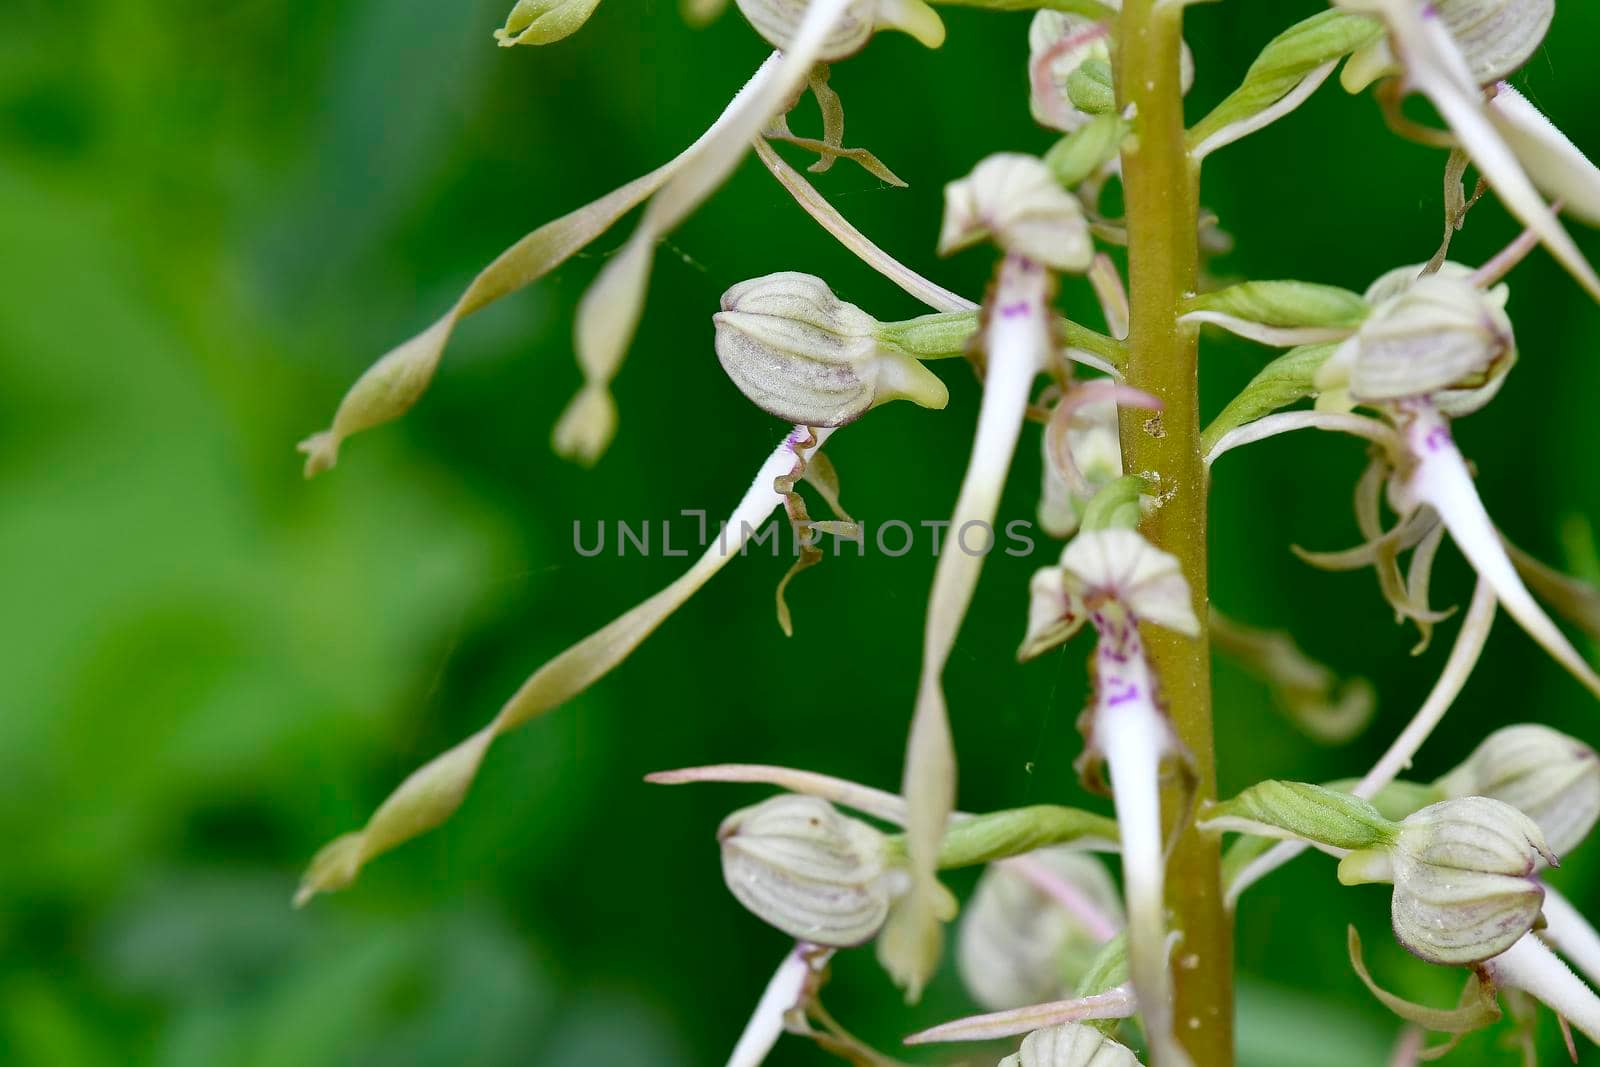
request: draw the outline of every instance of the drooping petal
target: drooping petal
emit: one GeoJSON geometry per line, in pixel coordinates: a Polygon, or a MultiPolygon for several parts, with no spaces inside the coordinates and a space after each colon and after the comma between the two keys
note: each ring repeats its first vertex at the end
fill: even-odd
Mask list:
{"type": "Polygon", "coordinates": [[[986,552],[993,548],[994,522],[1000,495],[1015,450],[1033,381],[1051,356],[1050,276],[1036,263],[1010,255],[1002,263],[983,332],[987,369],[973,450],[953,514],[948,541],[936,567],[926,623],[922,670],[908,748],[903,787],[908,807],[908,844],[913,886],[892,916],[878,947],[881,960],[914,1000],[932,971],[940,953],[939,913],[942,895],[936,876],[938,847],[955,798],[955,759],[940,678],[972,597],[986,552]],[[971,544],[974,529],[981,540],[971,544]]]}
{"type": "Polygon", "coordinates": [[[1161,762],[1177,746],[1169,723],[1156,704],[1156,684],[1131,619],[1120,627],[1120,639],[1103,630],[1096,654],[1097,702],[1094,714],[1094,743],[1104,755],[1111,778],[1122,845],[1124,890],[1128,920],[1129,968],[1142,1019],[1154,1062],[1182,1067],[1190,1062],[1173,1033],[1173,984],[1170,970],[1165,898],[1165,850],[1161,814],[1161,762]]]}
{"type": "Polygon", "coordinates": [[[1352,967],[1371,993],[1392,1012],[1409,1022],[1435,1032],[1455,1034],[1473,1032],[1497,1022],[1501,1014],[1492,988],[1482,987],[1476,975],[1471,979],[1459,1006],[1453,1009],[1436,1009],[1405,1000],[1383,989],[1373,980],[1364,963],[1360,939],[1354,926],[1348,927],[1348,949],[1352,967]]]}
{"type": "Polygon", "coordinates": [[[1490,118],[1522,162],[1535,184],[1550,197],[1561,202],[1563,210],[1592,225],[1600,225],[1600,169],[1519,91],[1507,83],[1501,83],[1489,105],[1490,118]]]}
{"type": "Polygon", "coordinates": [[[540,279],[609,229],[621,217],[659,189],[685,161],[688,152],[603,197],[541,227],[514,244],[483,270],[446,314],[421,333],[393,349],[369,368],[343,397],[329,429],[309,437],[297,447],[306,454],[305,473],[308,478],[335,465],[342,442],[350,436],[400,417],[414,405],[428,386],[455,326],[461,319],[540,279]]]}
{"type": "MultiPolygon", "coordinates": [[[[570,700],[620,664],[662,623],[732,559],[771,512],[783,503],[783,496],[774,489],[774,481],[793,467],[797,436],[791,435],[765,460],[752,485],[724,525],[722,534],[682,576],[643,603],[555,657],[532,675],[484,728],[413,773],[386,799],[361,830],[340,836],[316,854],[294,899],[301,906],[318,893],[343,889],[353,882],[365,864],[385,852],[444,823],[461,804],[491,743],[499,736],[570,700]]],[[[815,433],[814,451],[830,433],[824,430],[815,433]]]]}
{"type": "Polygon", "coordinates": [[[1490,584],[1507,612],[1542,646],[1596,696],[1600,698],[1600,679],[1529,593],[1511,561],[1479,497],[1466,464],[1452,438],[1445,420],[1430,408],[1420,408],[1405,428],[1406,442],[1417,464],[1405,484],[1405,492],[1415,501],[1430,505],[1438,512],[1459,548],[1478,572],[1490,584]]]}

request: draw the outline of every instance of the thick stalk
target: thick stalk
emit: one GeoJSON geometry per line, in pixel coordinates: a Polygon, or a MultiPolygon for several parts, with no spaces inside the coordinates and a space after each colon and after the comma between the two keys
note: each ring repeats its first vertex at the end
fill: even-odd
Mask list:
{"type": "MultiPolygon", "coordinates": [[[[1127,471],[1155,479],[1160,506],[1144,521],[1143,532],[1156,545],[1176,556],[1192,589],[1203,630],[1197,639],[1149,626],[1143,636],[1161,680],[1177,733],[1197,761],[1200,802],[1216,797],[1207,609],[1207,494],[1197,401],[1197,334],[1177,322],[1181,301],[1194,288],[1198,265],[1197,217],[1198,176],[1185,151],[1180,65],[1182,5],[1172,0],[1125,0],[1118,33],[1120,100],[1136,110],[1135,134],[1123,152],[1123,178],[1128,219],[1131,316],[1126,383],[1157,396],[1165,406],[1159,418],[1124,409],[1121,435],[1127,471]]],[[[1189,826],[1184,827],[1167,868],[1167,901],[1179,942],[1174,952],[1175,1032],[1197,1067],[1230,1067],[1233,1063],[1232,930],[1221,896],[1219,840],[1189,826]]],[[[1184,817],[1183,797],[1174,788],[1164,804],[1171,819],[1184,817]]]]}

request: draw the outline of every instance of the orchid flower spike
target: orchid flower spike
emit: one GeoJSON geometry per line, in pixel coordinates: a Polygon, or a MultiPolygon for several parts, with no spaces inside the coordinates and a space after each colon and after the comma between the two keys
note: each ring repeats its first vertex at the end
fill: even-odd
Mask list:
{"type": "Polygon", "coordinates": [[[940,249],[945,254],[990,237],[1005,253],[982,311],[977,341],[986,357],[984,391],[972,453],[950,524],[952,543],[939,557],[930,596],[917,700],[908,742],[903,787],[908,809],[908,844],[912,884],[908,899],[894,911],[879,943],[879,960],[915,1000],[942,953],[939,920],[943,893],[936,876],[938,845],[955,802],[956,767],[941,677],[976,586],[985,555],[991,550],[999,497],[1015,451],[1035,378],[1054,363],[1060,349],[1051,301],[1055,282],[1051,269],[1087,271],[1093,259],[1092,242],[1078,202],[1059,187],[1041,162],[1028,156],[1002,155],[983,161],[969,178],[948,185],[940,249]]]}
{"type": "MultiPolygon", "coordinates": [[[[1600,301],[1600,279],[1536,188],[1574,179],[1570,156],[1577,151],[1549,150],[1547,135],[1507,136],[1484,99],[1481,85],[1496,82],[1521,65],[1537,48],[1549,26],[1554,0],[1441,0],[1423,5],[1414,0],[1334,0],[1336,7],[1381,17],[1390,32],[1388,42],[1359,54],[1342,75],[1345,87],[1354,93],[1390,71],[1403,71],[1403,85],[1426,94],[1450,127],[1456,139],[1511,213],[1526,225],[1590,294],[1600,301]],[[1553,163],[1560,177],[1541,180],[1530,176],[1532,171],[1548,172],[1553,163]]],[[[1527,121],[1525,113],[1510,121],[1527,121]]]]}

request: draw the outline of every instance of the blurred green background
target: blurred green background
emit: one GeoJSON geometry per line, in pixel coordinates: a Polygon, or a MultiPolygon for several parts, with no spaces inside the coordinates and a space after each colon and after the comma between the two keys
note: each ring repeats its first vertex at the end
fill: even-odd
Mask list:
{"type": "MultiPolygon", "coordinates": [[[[680,560],[575,554],[573,521],[662,520],[687,507],[725,514],[783,427],[742,401],[713,358],[709,317],[726,286],[775,269],[810,270],[883,319],[921,310],[817,232],[753,160],[661,250],[643,329],[616,387],[624,422],[610,454],[591,472],[553,458],[548,430],[578,382],[569,346],[572,307],[627,223],[545,281],[465,324],[411,417],[352,441],[336,471],[306,484],[293,450],[373,357],[435,319],[489,257],[524,232],[667,159],[706,126],[767,50],[734,12],[704,32],[685,28],[670,0],[608,0],[581,35],[547,49],[496,50],[490,38],[508,0],[100,1],[90,12],[41,0],[0,4],[0,808],[0,1061],[16,1065],[717,1064],[785,947],[722,888],[713,833],[719,818],[767,791],[730,785],[667,790],[641,783],[650,769],[724,760],[786,762],[892,788],[898,780],[932,557],[830,559],[791,587],[798,636],[784,640],[772,617],[781,561],[759,556],[733,564],[614,676],[499,746],[454,822],[373,865],[355,888],[294,913],[287,903],[302,865],[327,838],[357,826],[407,771],[480,725],[534,666],[671,580],[680,560]]],[[[1363,450],[1345,439],[1299,434],[1219,464],[1213,502],[1215,600],[1248,622],[1292,628],[1309,652],[1379,684],[1378,723],[1353,745],[1318,749],[1277,714],[1260,684],[1223,662],[1216,673],[1223,792],[1269,775],[1327,779],[1367,767],[1430,687],[1455,628],[1416,660],[1367,573],[1331,576],[1300,565],[1287,546],[1343,547],[1357,539],[1348,501],[1363,450]]],[[[1327,86],[1291,120],[1212,157],[1204,195],[1238,243],[1219,271],[1364,286],[1386,268],[1428,257],[1439,242],[1441,154],[1392,138],[1372,102],[1327,86]]],[[[989,257],[933,258],[941,187],[993,149],[1043,151],[1053,139],[1029,121],[1024,78],[1028,17],[951,10],[941,52],[889,35],[834,72],[850,133],[912,183],[902,192],[842,163],[817,184],[881,244],[944,283],[976,297],[989,257]]],[[[1309,856],[1251,892],[1240,915],[1242,1062],[1257,1067],[1377,1065],[1397,1029],[1349,971],[1343,927],[1358,923],[1379,979],[1410,996],[1451,1003],[1459,978],[1408,959],[1388,940],[1385,893],[1338,888],[1329,863],[1309,856]]],[[[1488,506],[1516,540],[1560,563],[1560,520],[1600,506],[1592,400],[1600,391],[1600,312],[1539,252],[1512,279],[1522,359],[1497,403],[1459,428],[1488,506]]],[[[1017,667],[1030,559],[992,558],[946,680],[963,762],[963,807],[1089,802],[1073,779],[1085,647],[1017,667]]],[[[850,509],[869,522],[947,517],[969,445],[978,391],[965,367],[949,365],[950,409],[884,408],[830,445],[850,509]]],[[[1534,719],[1600,741],[1591,700],[1503,620],[1463,699],[1421,757],[1418,776],[1442,773],[1497,724],[1534,719]]],[[[1225,93],[1268,37],[1321,6],[1311,0],[1227,0],[1193,9],[1194,116],[1225,93]]],[[[1568,2],[1521,82],[1581,146],[1600,152],[1593,51],[1600,11],[1568,2]]],[[[950,968],[907,1010],[864,951],[841,959],[828,1001],[845,1022],[886,1047],[908,1030],[972,1009],[950,968]]],[[[1269,356],[1258,346],[1206,337],[1204,405],[1214,412],[1269,356]]],[[[1477,262],[1514,232],[1493,198],[1473,212],[1457,256],[1477,262]]],[[[1030,518],[1040,471],[1030,435],[1005,498],[1002,518],[1030,518]]],[[[1553,876],[1583,907],[1600,904],[1593,845],[1553,876]]],[[[1468,572],[1447,549],[1437,601],[1463,603],[1468,572]]],[[[1489,1036],[1470,1039],[1455,1062],[1518,1063],[1489,1036]]],[[[787,1040],[773,1064],[824,1062],[806,1043],[787,1040]]],[[[1064,304],[1094,323],[1084,285],[1065,285],[1064,304]]]]}

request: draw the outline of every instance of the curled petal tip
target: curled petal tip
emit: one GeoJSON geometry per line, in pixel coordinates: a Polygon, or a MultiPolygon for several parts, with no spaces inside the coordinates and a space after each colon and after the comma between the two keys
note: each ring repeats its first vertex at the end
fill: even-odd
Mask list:
{"type": "Polygon", "coordinates": [[[609,391],[602,387],[589,386],[580,391],[562,415],[553,432],[552,447],[558,455],[587,467],[595,465],[607,450],[616,430],[618,418],[615,404],[609,391]]]}
{"type": "Polygon", "coordinates": [[[296,446],[298,451],[305,454],[307,458],[304,464],[304,477],[309,479],[335,466],[337,461],[340,441],[332,431],[322,431],[311,436],[302,441],[296,446]]]}

